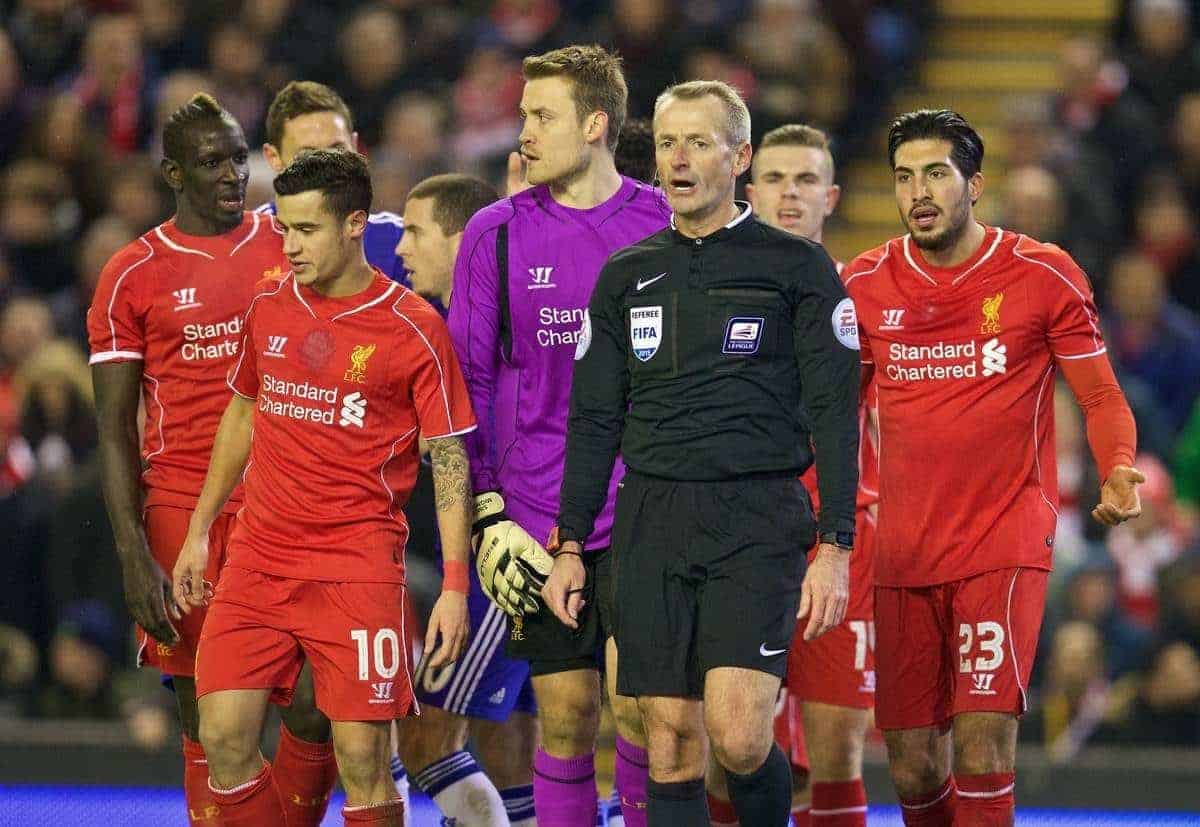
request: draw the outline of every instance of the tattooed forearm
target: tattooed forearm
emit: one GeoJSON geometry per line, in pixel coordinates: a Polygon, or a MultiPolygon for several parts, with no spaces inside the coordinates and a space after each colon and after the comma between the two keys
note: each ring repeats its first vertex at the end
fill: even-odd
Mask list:
{"type": "Polygon", "coordinates": [[[447,437],[429,441],[429,452],[432,468],[436,505],[437,511],[446,511],[458,504],[469,504],[471,496],[469,480],[469,466],[464,442],[461,437],[447,437]]]}

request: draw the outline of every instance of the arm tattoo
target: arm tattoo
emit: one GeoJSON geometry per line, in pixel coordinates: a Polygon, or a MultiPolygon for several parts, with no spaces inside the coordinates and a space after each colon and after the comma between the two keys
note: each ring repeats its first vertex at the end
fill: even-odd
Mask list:
{"type": "Polygon", "coordinates": [[[429,451],[432,468],[437,511],[447,511],[459,502],[470,503],[469,468],[464,442],[461,437],[448,437],[429,441],[429,451]]]}

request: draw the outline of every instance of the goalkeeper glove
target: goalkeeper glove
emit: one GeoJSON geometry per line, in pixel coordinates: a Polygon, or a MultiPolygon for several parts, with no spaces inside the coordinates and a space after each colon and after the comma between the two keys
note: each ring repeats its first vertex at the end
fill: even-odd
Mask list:
{"type": "Polygon", "coordinates": [[[541,608],[541,590],[553,566],[553,559],[536,540],[504,513],[504,500],[498,492],[486,492],[475,498],[475,517],[472,529],[472,543],[475,554],[476,568],[483,592],[512,618],[535,613],[541,608]]]}

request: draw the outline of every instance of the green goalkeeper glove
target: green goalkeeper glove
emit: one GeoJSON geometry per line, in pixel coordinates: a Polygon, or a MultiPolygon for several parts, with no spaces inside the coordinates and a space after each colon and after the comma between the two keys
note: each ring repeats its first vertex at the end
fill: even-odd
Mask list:
{"type": "Polygon", "coordinates": [[[553,566],[553,559],[538,542],[504,513],[504,500],[498,492],[486,492],[475,497],[475,517],[472,529],[472,543],[475,554],[476,568],[483,591],[498,606],[511,617],[537,613],[541,607],[541,590],[553,566]]]}

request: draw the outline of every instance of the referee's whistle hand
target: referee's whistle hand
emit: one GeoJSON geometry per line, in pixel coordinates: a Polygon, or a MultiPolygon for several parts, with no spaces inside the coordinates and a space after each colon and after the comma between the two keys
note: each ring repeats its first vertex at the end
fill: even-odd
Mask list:
{"type": "Polygon", "coordinates": [[[555,557],[553,568],[542,590],[542,596],[545,603],[560,621],[573,630],[579,628],[578,617],[586,602],[583,597],[583,592],[586,582],[586,571],[576,548],[578,543],[563,543],[563,553],[555,557]]]}
{"type": "Polygon", "coordinates": [[[797,618],[808,618],[804,633],[804,640],[810,641],[839,625],[844,620],[849,596],[849,554],[832,545],[822,543],[809,566],[802,585],[800,605],[797,618]]]}

